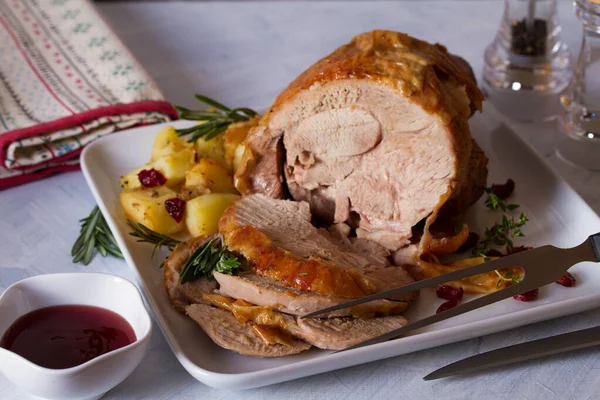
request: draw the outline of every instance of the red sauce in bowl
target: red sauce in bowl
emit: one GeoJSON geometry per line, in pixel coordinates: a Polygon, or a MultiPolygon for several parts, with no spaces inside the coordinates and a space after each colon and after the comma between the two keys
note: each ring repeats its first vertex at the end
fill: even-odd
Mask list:
{"type": "Polygon", "coordinates": [[[4,348],[18,354],[32,362],[43,367],[55,369],[61,369],[73,367],[84,363],[96,357],[135,342],[136,336],[131,326],[125,319],[115,312],[99,307],[79,305],[58,305],[35,310],[20,317],[9,327],[0,341],[0,347],[4,348]]]}

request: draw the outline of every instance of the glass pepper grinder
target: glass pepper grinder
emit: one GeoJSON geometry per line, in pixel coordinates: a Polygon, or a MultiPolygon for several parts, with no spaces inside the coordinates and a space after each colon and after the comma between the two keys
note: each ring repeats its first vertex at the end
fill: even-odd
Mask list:
{"type": "Polygon", "coordinates": [[[538,122],[554,118],[559,110],[559,96],[568,84],[570,77],[570,56],[566,45],[561,40],[561,29],[557,20],[556,0],[505,0],[504,16],[494,41],[485,49],[482,88],[487,98],[503,113],[511,119],[524,122],[538,122]]]}
{"type": "Polygon", "coordinates": [[[592,170],[600,170],[600,0],[575,0],[575,12],[583,26],[583,36],[580,54],[576,63],[572,79],[568,87],[560,97],[562,109],[558,119],[561,130],[566,134],[557,146],[558,156],[576,165],[592,170]]]}

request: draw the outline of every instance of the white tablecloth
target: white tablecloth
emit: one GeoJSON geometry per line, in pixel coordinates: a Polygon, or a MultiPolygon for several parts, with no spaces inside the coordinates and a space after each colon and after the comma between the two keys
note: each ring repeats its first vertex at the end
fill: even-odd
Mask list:
{"type": "MultiPolygon", "coordinates": [[[[495,34],[502,12],[502,1],[413,1],[247,2],[138,2],[100,3],[99,9],[118,34],[155,79],[171,102],[194,107],[193,93],[202,93],[231,105],[267,106],[294,77],[309,65],[357,33],[377,28],[400,30],[430,41],[442,42],[452,51],[468,59],[477,72],[481,71],[483,50],[495,34]]],[[[599,309],[493,335],[273,386],[240,392],[211,389],[194,380],[176,361],[160,331],[156,328],[148,354],[131,376],[106,395],[106,399],[137,398],[172,399],[342,399],[346,400],[390,398],[423,399],[591,399],[600,397],[600,349],[591,349],[534,361],[486,373],[424,383],[422,377],[433,370],[458,359],[495,348],[596,325],[600,319],[599,309]]],[[[78,219],[87,215],[95,205],[81,173],[70,173],[0,192],[0,290],[25,277],[49,272],[95,271],[112,272],[133,280],[132,273],[122,260],[97,257],[89,267],[71,264],[69,251],[78,233],[78,219]]],[[[586,172],[565,164],[554,155],[552,145],[557,134],[551,125],[541,126],[518,124],[519,131],[599,213],[600,210],[600,173],[586,172]]],[[[576,53],[581,27],[572,15],[571,2],[560,1],[559,13],[566,40],[576,53]]],[[[25,395],[0,375],[0,400],[23,399],[25,395]]]]}

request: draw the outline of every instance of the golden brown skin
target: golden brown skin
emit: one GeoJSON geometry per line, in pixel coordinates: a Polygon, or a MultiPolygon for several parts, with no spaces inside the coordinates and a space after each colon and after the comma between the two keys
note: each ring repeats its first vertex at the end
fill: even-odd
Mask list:
{"type": "Polygon", "coordinates": [[[383,30],[376,30],[358,35],[349,43],[339,48],[310,67],[293,81],[278,97],[266,116],[301,91],[310,88],[313,84],[345,79],[367,79],[381,85],[394,87],[404,96],[419,104],[430,113],[439,113],[446,123],[457,117],[462,116],[468,117],[471,113],[469,105],[465,108],[448,98],[441,81],[445,79],[453,80],[465,87],[468,97],[477,110],[481,110],[481,104],[484,98],[463,61],[459,61],[447,51],[445,47],[439,44],[433,44],[413,38],[403,33],[383,30]]]}
{"type": "MultiPolygon", "coordinates": [[[[329,55],[318,61],[299,76],[281,93],[258,124],[268,128],[270,117],[299,93],[315,85],[337,80],[369,80],[376,84],[394,88],[403,96],[420,105],[427,111],[440,117],[452,134],[458,159],[455,187],[440,203],[440,208],[446,200],[458,196],[457,192],[462,188],[461,182],[468,180],[468,163],[472,147],[468,119],[474,109],[481,110],[481,105],[484,98],[475,81],[472,72],[465,61],[447,52],[446,48],[439,44],[433,44],[413,38],[403,33],[384,30],[376,30],[358,35],[349,43],[342,46],[329,55]],[[457,86],[463,86],[468,99],[456,96],[456,91],[448,88],[457,86]]],[[[276,157],[273,152],[260,156],[253,154],[252,142],[262,147],[269,144],[258,136],[265,135],[264,129],[253,129],[245,140],[251,151],[246,154],[241,166],[236,173],[236,187],[243,195],[258,191],[251,177],[260,173],[256,170],[266,163],[254,157],[276,157]]],[[[280,198],[286,194],[281,191],[260,188],[260,192],[280,198]]]]}
{"type": "Polygon", "coordinates": [[[426,254],[433,254],[436,256],[438,256],[455,253],[466,241],[469,235],[469,230],[467,224],[463,224],[461,231],[457,234],[453,236],[444,236],[440,238],[434,238],[429,242],[425,251],[426,254]]]}
{"type": "MultiPolygon", "coordinates": [[[[512,266],[498,271],[498,273],[492,271],[455,281],[447,282],[445,284],[456,288],[462,287],[466,293],[483,294],[488,294],[504,288],[510,286],[510,281],[500,279],[500,275],[505,274],[510,271],[513,276],[518,276],[523,274],[522,269],[517,266],[512,266]]],[[[459,260],[446,265],[441,264],[435,260],[428,261],[426,256],[418,262],[422,275],[422,279],[430,278],[449,273],[459,269],[471,267],[486,262],[487,257],[471,257],[459,260]]],[[[496,257],[489,257],[490,261],[498,258],[496,257]]]]}
{"type": "Polygon", "coordinates": [[[376,292],[376,288],[362,275],[353,270],[340,267],[316,257],[311,259],[302,259],[283,249],[273,246],[271,240],[263,233],[252,226],[239,226],[236,221],[235,214],[235,206],[227,209],[219,222],[219,231],[224,236],[225,242],[230,250],[241,254],[251,264],[254,271],[259,275],[272,278],[279,281],[286,286],[304,291],[308,291],[328,296],[344,298],[356,298],[365,296],[376,292]]]}

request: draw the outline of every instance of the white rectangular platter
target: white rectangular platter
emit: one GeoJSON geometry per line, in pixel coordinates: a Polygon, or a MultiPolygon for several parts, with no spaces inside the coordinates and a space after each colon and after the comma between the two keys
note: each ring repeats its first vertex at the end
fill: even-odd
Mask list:
{"type": "MultiPolygon", "coordinates": [[[[259,359],[239,355],[216,346],[192,320],[180,314],[172,308],[165,290],[160,264],[167,252],[159,252],[151,259],[152,245],[138,243],[130,236],[124,213],[119,204],[119,176],[148,161],[153,141],[160,125],[136,128],[100,139],[86,148],[81,157],[82,167],[87,181],[122,250],[127,263],[135,271],[138,283],[154,313],[158,323],[175,355],[187,371],[201,382],[216,388],[243,389],[272,384],[455,342],[594,308],[600,306],[600,267],[591,263],[581,263],[570,269],[577,279],[577,287],[569,288],[554,284],[541,288],[538,299],[528,303],[509,299],[414,332],[397,340],[334,354],[326,351],[313,350],[293,356],[274,359],[259,359]]],[[[509,177],[517,182],[513,201],[519,204],[530,220],[524,231],[527,236],[517,243],[535,246],[550,244],[563,247],[579,244],[590,234],[600,231],[600,218],[574,191],[571,187],[558,177],[539,156],[502,122],[503,118],[487,104],[485,112],[472,118],[471,127],[473,135],[490,159],[488,184],[504,182],[509,177]]],[[[482,199],[469,210],[468,219],[470,230],[480,233],[501,218],[501,214],[485,209],[482,199]]],[[[412,320],[431,315],[441,303],[431,288],[423,291],[420,298],[409,310],[406,316],[412,320]]],[[[173,124],[178,127],[189,126],[189,122],[179,120],[173,124]]]]}

